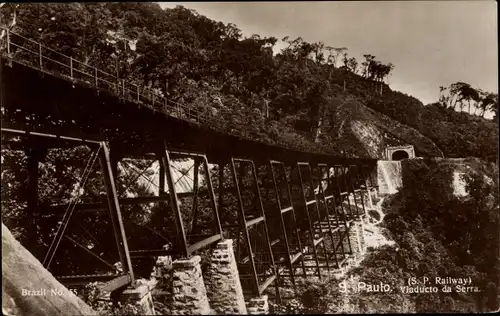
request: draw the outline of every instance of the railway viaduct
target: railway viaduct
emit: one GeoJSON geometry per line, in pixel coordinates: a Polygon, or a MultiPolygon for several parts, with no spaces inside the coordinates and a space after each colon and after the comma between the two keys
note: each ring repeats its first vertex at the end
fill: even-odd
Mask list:
{"type": "MultiPolygon", "coordinates": [[[[143,87],[136,86],[50,49],[36,42],[8,31],[1,44],[1,64],[2,150],[19,150],[26,154],[27,185],[26,210],[36,227],[43,218],[52,218],[54,229],[48,249],[35,255],[59,281],[69,287],[80,286],[92,281],[101,281],[103,293],[118,293],[144,313],[154,313],[151,298],[152,288],[138,280],[136,262],[145,258],[163,262],[172,275],[172,314],[229,313],[265,313],[268,299],[279,301],[287,299],[284,286],[294,287],[298,279],[324,276],[345,266],[349,258],[360,251],[360,222],[372,193],[376,191],[376,160],[346,158],[294,150],[260,142],[238,130],[224,130],[213,113],[195,111],[190,105],[174,103],[143,87]],[[90,155],[78,185],[84,186],[95,166],[101,166],[96,176],[103,182],[103,193],[84,199],[80,189],[67,204],[54,200],[51,205],[40,205],[38,196],[40,166],[50,150],[72,148],[85,145],[90,155]],[[173,227],[163,244],[151,241],[150,249],[130,249],[129,241],[136,237],[125,229],[123,212],[133,210],[133,206],[155,204],[164,216],[157,220],[173,227]],[[119,164],[128,159],[146,160],[159,165],[158,189],[154,195],[125,197],[117,191],[119,164]],[[119,265],[104,260],[104,255],[78,242],[69,232],[79,221],[101,221],[106,215],[109,234],[119,258],[119,265]],[[64,247],[81,247],[82,255],[71,262],[78,265],[86,255],[102,263],[109,271],[97,274],[61,275],[59,267],[69,262],[71,258],[64,258],[64,247]],[[188,192],[178,192],[173,168],[181,160],[192,164],[193,184],[188,192]],[[208,252],[208,267],[202,272],[200,260],[208,252]]],[[[161,264],[155,269],[161,279],[161,264]]]]}

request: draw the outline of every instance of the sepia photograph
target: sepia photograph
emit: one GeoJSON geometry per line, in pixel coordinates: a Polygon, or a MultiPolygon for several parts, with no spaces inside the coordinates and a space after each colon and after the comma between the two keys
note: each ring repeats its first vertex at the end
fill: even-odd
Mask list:
{"type": "Polygon", "coordinates": [[[0,3],[1,212],[2,232],[2,315],[13,316],[84,315],[229,315],[490,313],[500,311],[500,244],[498,76],[498,10],[496,0],[449,1],[263,1],[0,3]]]}

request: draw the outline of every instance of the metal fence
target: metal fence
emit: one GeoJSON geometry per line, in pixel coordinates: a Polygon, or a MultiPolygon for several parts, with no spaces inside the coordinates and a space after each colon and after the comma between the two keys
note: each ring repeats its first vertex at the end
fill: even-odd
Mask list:
{"type": "Polygon", "coordinates": [[[0,54],[8,59],[42,71],[62,77],[72,82],[91,86],[97,89],[107,91],[122,99],[136,103],[151,109],[188,122],[206,125],[211,128],[225,133],[250,138],[260,138],[253,130],[243,132],[237,123],[230,127],[228,122],[219,118],[233,114],[230,109],[218,108],[215,112],[208,109],[201,111],[185,104],[170,100],[160,94],[152,88],[135,84],[103,71],[98,68],[56,51],[43,45],[39,42],[25,37],[1,26],[2,36],[0,40],[0,54]]]}

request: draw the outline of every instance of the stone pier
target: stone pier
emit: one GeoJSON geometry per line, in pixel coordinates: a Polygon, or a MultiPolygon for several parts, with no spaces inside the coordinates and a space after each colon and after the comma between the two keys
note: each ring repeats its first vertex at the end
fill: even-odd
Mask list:
{"type": "Polygon", "coordinates": [[[359,259],[362,254],[363,254],[365,249],[364,250],[365,245],[364,236],[363,226],[361,221],[354,221],[351,225],[349,231],[349,235],[352,251],[356,259],[359,259]]]}
{"type": "Polygon", "coordinates": [[[172,302],[172,280],[173,276],[172,265],[172,260],[171,256],[159,256],[156,262],[151,275],[151,279],[155,284],[155,288],[152,293],[153,297],[154,306],[157,313],[167,314],[171,314],[170,310],[172,302]]]}
{"type": "Polygon", "coordinates": [[[365,207],[368,209],[370,209],[374,208],[374,206],[371,192],[369,191],[371,190],[366,190],[368,191],[363,191],[363,198],[365,203],[365,207]]]}
{"type": "Polygon", "coordinates": [[[359,253],[359,239],[358,235],[359,233],[355,224],[353,223],[351,223],[349,229],[349,238],[353,256],[357,256],[359,253]]]}
{"type": "Polygon", "coordinates": [[[166,289],[171,287],[172,265],[172,260],[171,256],[159,256],[156,261],[155,265],[151,274],[151,278],[154,278],[158,282],[157,287],[158,288],[166,289]]]}
{"type": "Polygon", "coordinates": [[[262,295],[262,296],[257,298],[253,298],[248,302],[247,307],[248,315],[264,315],[269,313],[268,295],[262,295]]]}
{"type": "Polygon", "coordinates": [[[212,314],[207,297],[207,293],[203,279],[200,264],[200,256],[194,256],[188,259],[176,260],[172,263],[173,272],[172,293],[173,293],[171,311],[173,315],[203,315],[212,314]]]}
{"type": "Polygon", "coordinates": [[[233,239],[227,239],[219,242],[211,257],[210,264],[207,275],[206,282],[210,304],[211,308],[218,314],[247,314],[244,298],[234,253],[233,248],[233,239]]]}
{"type": "Polygon", "coordinates": [[[146,283],[140,282],[142,280],[138,280],[136,286],[128,288],[121,293],[121,301],[124,307],[122,308],[121,312],[127,315],[155,315],[155,311],[152,298],[150,286],[146,283]]]}
{"type": "Polygon", "coordinates": [[[365,252],[366,248],[365,236],[364,231],[364,219],[365,221],[364,217],[363,219],[357,222],[356,223],[356,227],[357,225],[359,239],[360,249],[362,254],[365,252]]]}

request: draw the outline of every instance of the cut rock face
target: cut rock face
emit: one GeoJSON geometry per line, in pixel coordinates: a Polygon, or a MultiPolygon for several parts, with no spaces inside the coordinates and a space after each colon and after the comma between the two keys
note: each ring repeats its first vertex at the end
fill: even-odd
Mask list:
{"type": "Polygon", "coordinates": [[[453,185],[452,183],[453,189],[453,194],[458,197],[463,197],[467,196],[466,185],[466,184],[462,177],[465,173],[456,171],[453,174],[453,185]]]}
{"type": "Polygon", "coordinates": [[[2,273],[2,308],[4,315],[28,316],[63,315],[99,315],[93,310],[78,297],[55,279],[30,252],[21,245],[12,235],[5,225],[2,223],[2,262],[3,266],[2,273]]]}

